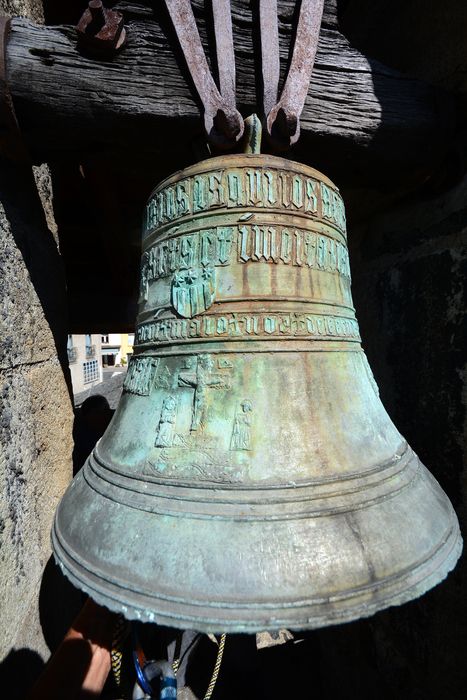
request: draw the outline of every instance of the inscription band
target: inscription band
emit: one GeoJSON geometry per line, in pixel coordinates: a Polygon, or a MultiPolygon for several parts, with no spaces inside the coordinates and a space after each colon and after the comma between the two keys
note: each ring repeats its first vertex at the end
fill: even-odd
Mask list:
{"type": "Polygon", "coordinates": [[[289,265],[338,273],[350,279],[350,268],[347,248],[339,242],[328,236],[296,228],[250,225],[245,225],[240,227],[218,227],[210,229],[203,229],[195,233],[171,238],[156,243],[143,253],[141,269],[141,282],[142,286],[150,282],[170,275],[178,271],[209,266],[225,266],[231,264],[231,251],[234,243],[237,250],[237,261],[242,264],[249,262],[262,262],[289,265]]]}
{"type": "Polygon", "coordinates": [[[137,329],[137,344],[172,342],[178,340],[219,338],[247,338],[268,339],[272,337],[304,337],[360,340],[358,324],[355,319],[326,315],[286,313],[254,314],[239,314],[235,313],[219,316],[209,315],[201,318],[189,319],[171,318],[142,324],[137,329]]]}
{"type": "Polygon", "coordinates": [[[289,170],[284,170],[257,168],[238,168],[234,169],[222,169],[186,178],[173,185],[163,187],[154,193],[147,204],[144,236],[161,225],[173,222],[182,217],[225,207],[230,208],[249,207],[271,209],[281,209],[291,213],[300,212],[311,217],[327,221],[345,233],[346,229],[345,211],[342,199],[339,193],[323,182],[289,170]]]}

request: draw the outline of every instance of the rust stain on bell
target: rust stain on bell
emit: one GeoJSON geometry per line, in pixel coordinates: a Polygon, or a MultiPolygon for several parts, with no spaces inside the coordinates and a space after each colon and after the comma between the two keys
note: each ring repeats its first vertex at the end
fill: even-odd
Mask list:
{"type": "Polygon", "coordinates": [[[456,562],[462,548],[457,519],[445,494],[395,428],[382,404],[362,347],[352,301],[344,206],[337,188],[323,174],[303,165],[271,156],[244,154],[206,160],[166,179],[151,195],[145,215],[136,354],[130,361],[121,402],[112,423],[59,505],[53,532],[54,555],[69,578],[97,601],[131,618],[211,632],[253,632],[269,629],[306,629],[352,620],[418,596],[443,579],[456,562]]]}

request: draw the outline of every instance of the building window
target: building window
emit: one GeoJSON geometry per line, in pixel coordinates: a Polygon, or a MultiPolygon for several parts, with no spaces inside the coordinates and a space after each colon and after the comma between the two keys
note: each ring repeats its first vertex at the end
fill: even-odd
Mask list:
{"type": "Polygon", "coordinates": [[[84,381],[85,384],[99,379],[99,368],[97,360],[91,360],[83,363],[83,367],[84,381]]]}
{"type": "Polygon", "coordinates": [[[69,334],[67,340],[67,346],[68,360],[70,364],[76,362],[77,358],[77,350],[73,345],[73,338],[71,334],[69,334]]]}
{"type": "Polygon", "coordinates": [[[109,334],[105,334],[101,335],[101,342],[104,343],[109,343],[109,334]]]}
{"type": "Polygon", "coordinates": [[[86,334],[85,337],[85,350],[86,358],[88,358],[95,357],[96,351],[95,347],[92,343],[92,338],[91,334],[86,334]]]}

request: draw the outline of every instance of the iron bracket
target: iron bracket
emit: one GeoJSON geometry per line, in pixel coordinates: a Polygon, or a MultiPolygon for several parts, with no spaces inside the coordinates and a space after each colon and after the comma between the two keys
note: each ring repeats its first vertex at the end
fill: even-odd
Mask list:
{"type": "Polygon", "coordinates": [[[279,101],[272,106],[274,92],[277,97],[277,89],[279,74],[279,51],[278,34],[273,32],[272,28],[274,15],[277,23],[277,0],[260,0],[260,20],[263,72],[263,105],[266,116],[266,126],[269,137],[280,149],[288,148],[298,140],[300,133],[300,118],[307,95],[316,54],[323,11],[324,0],[301,0],[299,16],[291,62],[283,89],[279,101]]]}
{"type": "Polygon", "coordinates": [[[126,41],[126,31],[124,25],[123,15],[119,12],[105,8],[101,0],[90,0],[86,9],[80,19],[76,27],[79,48],[88,53],[103,57],[111,55],[123,47],[126,41]]]}
{"type": "Polygon", "coordinates": [[[167,8],[194,84],[204,108],[204,124],[206,132],[211,142],[218,147],[224,149],[232,147],[241,139],[244,130],[243,119],[235,105],[235,65],[230,7],[230,0],[218,0],[213,3],[214,23],[219,74],[220,92],[211,74],[204,51],[192,9],[190,0],[166,0],[167,8]]]}

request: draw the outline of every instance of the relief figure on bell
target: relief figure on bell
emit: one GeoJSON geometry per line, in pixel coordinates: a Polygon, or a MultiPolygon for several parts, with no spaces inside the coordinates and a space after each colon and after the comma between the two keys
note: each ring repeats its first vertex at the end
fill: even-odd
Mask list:
{"type": "Polygon", "coordinates": [[[142,258],[141,269],[140,292],[140,301],[148,301],[149,281],[149,262],[150,258],[149,253],[145,252],[142,258]]]}
{"type": "Polygon", "coordinates": [[[124,391],[142,396],[148,396],[152,389],[157,369],[159,362],[159,358],[149,357],[131,357],[128,369],[123,386],[124,391]]]}
{"type": "Polygon", "coordinates": [[[192,409],[192,415],[190,429],[193,432],[205,427],[207,420],[207,393],[209,388],[229,388],[230,386],[224,373],[214,373],[214,362],[211,356],[207,354],[203,354],[196,358],[187,358],[187,363],[184,369],[179,373],[178,385],[181,387],[188,387],[194,390],[192,409]]]}
{"type": "Polygon", "coordinates": [[[176,419],[177,403],[176,398],[170,395],[164,399],[156,434],[155,445],[157,447],[170,447],[173,443],[176,419]]]}
{"type": "Polygon", "coordinates": [[[251,436],[252,414],[252,404],[250,400],[246,399],[240,403],[240,409],[236,414],[234,422],[230,445],[230,450],[251,450],[251,436]]]}
{"type": "Polygon", "coordinates": [[[200,269],[192,269],[175,274],[172,281],[171,290],[171,297],[172,305],[179,315],[185,318],[190,318],[199,314],[209,309],[212,304],[215,297],[216,287],[215,267],[205,267],[200,269]]]}

